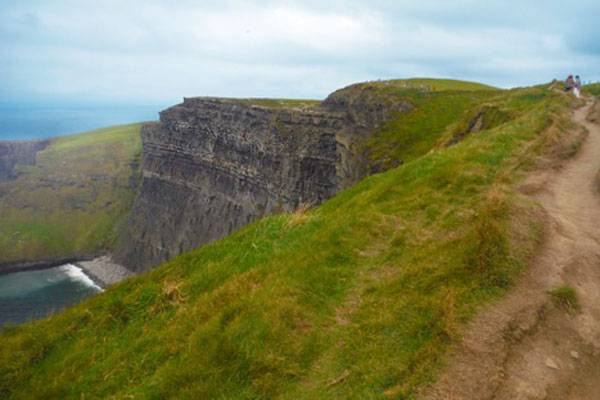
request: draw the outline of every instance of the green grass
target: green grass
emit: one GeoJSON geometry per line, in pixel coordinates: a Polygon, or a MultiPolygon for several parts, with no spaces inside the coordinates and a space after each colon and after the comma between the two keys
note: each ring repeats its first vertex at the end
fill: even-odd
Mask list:
{"type": "MultiPolygon", "coordinates": [[[[411,110],[398,112],[374,134],[360,145],[370,165],[376,165],[378,170],[386,169],[422,156],[434,148],[442,137],[451,130],[457,131],[459,126],[468,124],[475,106],[487,101],[499,103],[503,109],[520,110],[532,102],[542,100],[534,96],[545,96],[546,92],[541,89],[532,89],[517,96],[505,96],[504,92],[486,85],[469,82],[447,80],[414,79],[410,80],[387,81],[364,84],[367,89],[394,101],[408,103],[415,107],[411,110]],[[429,85],[433,92],[423,92],[418,85],[429,85]],[[533,98],[529,100],[530,93],[535,93],[533,98]]],[[[498,125],[493,120],[486,128],[498,125]]]]}
{"type": "Polygon", "coordinates": [[[131,163],[138,159],[141,149],[141,142],[139,134],[140,124],[134,124],[101,129],[86,133],[53,139],[50,145],[38,154],[35,166],[18,166],[20,174],[16,180],[0,183],[0,262],[47,259],[76,256],[109,248],[115,239],[119,222],[131,206],[135,189],[129,186],[133,172],[131,163]]]}
{"type": "MultiPolygon", "coordinates": [[[[502,95],[503,91],[484,84],[456,80],[415,78],[401,80],[373,81],[349,86],[334,93],[332,98],[348,99],[352,102],[358,102],[361,108],[373,109],[382,108],[395,109],[389,105],[402,104],[406,106],[390,114],[386,122],[371,135],[355,144],[371,171],[380,172],[422,156],[435,147],[440,137],[453,125],[467,117],[467,113],[487,99],[502,95]]],[[[356,112],[361,113],[360,107],[356,112]]]]}
{"type": "Polygon", "coordinates": [[[566,311],[571,314],[575,314],[580,311],[581,307],[575,289],[565,284],[557,287],[553,289],[549,292],[553,302],[556,306],[566,311]]]}
{"type": "Polygon", "coordinates": [[[511,190],[526,168],[530,168],[536,156],[546,150],[546,131],[553,120],[564,119],[569,103],[565,95],[535,89],[507,92],[494,102],[508,108],[520,107],[514,118],[495,128],[467,136],[456,145],[415,156],[400,167],[370,177],[313,210],[264,218],[224,239],[181,256],[144,275],[134,277],[70,309],[45,320],[6,330],[0,338],[0,398],[102,398],[255,399],[260,398],[339,399],[411,399],[417,389],[433,380],[450,345],[460,337],[461,328],[479,306],[500,296],[510,285],[534,250],[539,226],[527,211],[534,205],[511,190]]]}
{"type": "MultiPolygon", "coordinates": [[[[421,84],[424,88],[427,84],[432,92],[459,91],[495,91],[499,89],[488,85],[475,82],[445,79],[411,78],[413,79],[406,79],[379,81],[364,83],[354,86],[366,87],[370,90],[375,89],[378,91],[400,90],[409,91],[418,91],[421,84]]],[[[251,98],[247,99],[234,99],[247,104],[273,108],[311,108],[316,107],[320,104],[320,100],[302,99],[283,99],[261,98],[251,98]]]]}
{"type": "Polygon", "coordinates": [[[586,94],[592,95],[598,97],[600,97],[600,83],[593,83],[595,84],[584,85],[582,89],[583,93],[586,94]]]}
{"type": "Polygon", "coordinates": [[[449,91],[436,93],[426,96],[418,92],[408,93],[399,96],[410,102],[416,107],[412,110],[407,112],[399,112],[374,135],[368,138],[363,145],[364,150],[372,164],[384,160],[393,165],[398,162],[408,162],[425,154],[435,146],[438,140],[444,133],[448,126],[459,121],[467,110],[490,96],[488,92],[466,92],[462,91],[456,92],[449,91]]]}
{"type": "Polygon", "coordinates": [[[383,81],[369,82],[369,85],[374,85],[387,88],[410,88],[417,89],[421,86],[429,86],[432,92],[441,91],[462,91],[497,90],[499,89],[489,85],[475,82],[447,79],[415,78],[403,79],[383,81]]]}
{"type": "Polygon", "coordinates": [[[242,103],[253,105],[271,108],[286,108],[299,109],[312,108],[317,106],[320,104],[320,100],[298,99],[281,99],[259,98],[252,98],[248,99],[239,99],[242,103]]]}

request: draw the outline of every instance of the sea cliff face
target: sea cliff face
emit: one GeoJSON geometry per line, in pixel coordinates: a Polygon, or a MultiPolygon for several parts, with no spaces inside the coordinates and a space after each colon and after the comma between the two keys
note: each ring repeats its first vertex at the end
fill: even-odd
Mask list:
{"type": "Polygon", "coordinates": [[[146,270],[181,253],[221,237],[268,213],[293,210],[301,203],[318,204],[354,182],[366,173],[354,148],[355,142],[384,121],[393,111],[409,109],[410,105],[376,105],[373,112],[362,103],[360,94],[349,97],[335,93],[319,106],[301,109],[262,106],[243,100],[208,98],[188,98],[178,105],[161,112],[160,122],[145,125],[142,130],[142,183],[122,242],[115,254],[116,260],[134,271],[146,270]]]}

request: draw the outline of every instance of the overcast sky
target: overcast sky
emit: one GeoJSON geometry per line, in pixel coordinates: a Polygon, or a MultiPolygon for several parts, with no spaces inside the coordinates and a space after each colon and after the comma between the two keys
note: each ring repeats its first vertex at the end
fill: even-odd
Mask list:
{"type": "Polygon", "coordinates": [[[428,1],[376,0],[238,1],[234,0],[180,1],[116,1],[0,0],[0,101],[108,101],[151,104],[177,102],[184,96],[202,95],[272,97],[322,98],[335,89],[356,81],[421,76],[460,78],[506,87],[544,82],[571,72],[581,74],[584,80],[600,80],[600,0],[525,1],[428,1]]]}

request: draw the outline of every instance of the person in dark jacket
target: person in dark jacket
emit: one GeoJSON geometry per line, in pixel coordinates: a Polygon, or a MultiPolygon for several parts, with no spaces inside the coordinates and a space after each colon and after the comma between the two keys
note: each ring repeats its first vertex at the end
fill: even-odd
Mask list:
{"type": "Polygon", "coordinates": [[[574,80],[573,75],[569,75],[565,82],[565,92],[568,92],[572,91],[575,85],[575,81],[574,80]]]}

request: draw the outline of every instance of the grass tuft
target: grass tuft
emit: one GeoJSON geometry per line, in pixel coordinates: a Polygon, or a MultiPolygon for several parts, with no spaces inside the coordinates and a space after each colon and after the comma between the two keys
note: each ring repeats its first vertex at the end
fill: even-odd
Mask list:
{"type": "Polygon", "coordinates": [[[310,217],[309,212],[312,206],[308,203],[301,203],[294,212],[290,214],[289,218],[286,224],[288,228],[293,228],[302,225],[308,221],[310,217]]]}
{"type": "Polygon", "coordinates": [[[172,281],[165,281],[163,288],[163,295],[166,300],[173,305],[179,305],[185,303],[185,299],[180,288],[180,284],[172,281]]]}
{"type": "Polygon", "coordinates": [[[570,314],[575,314],[579,312],[581,308],[575,289],[570,286],[564,284],[553,289],[549,293],[553,302],[556,306],[564,310],[570,314]]]}

